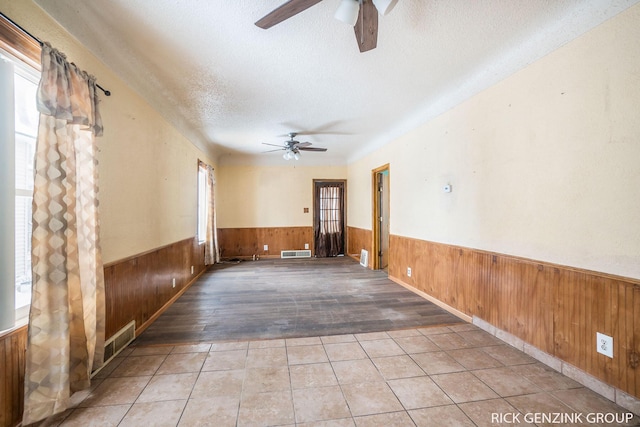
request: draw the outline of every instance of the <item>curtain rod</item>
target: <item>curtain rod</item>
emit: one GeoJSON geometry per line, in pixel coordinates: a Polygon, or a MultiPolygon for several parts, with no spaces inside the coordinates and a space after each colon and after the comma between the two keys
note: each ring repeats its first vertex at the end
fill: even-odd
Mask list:
{"type": "MultiPolygon", "coordinates": [[[[32,34],[14,21],[3,13],[1,11],[0,14],[3,17],[22,32],[31,38],[35,41],[42,47],[44,43],[37,37],[32,34]]],[[[96,82],[96,87],[100,90],[107,96],[111,96],[111,92],[110,91],[105,89],[98,84],[96,82]]]]}

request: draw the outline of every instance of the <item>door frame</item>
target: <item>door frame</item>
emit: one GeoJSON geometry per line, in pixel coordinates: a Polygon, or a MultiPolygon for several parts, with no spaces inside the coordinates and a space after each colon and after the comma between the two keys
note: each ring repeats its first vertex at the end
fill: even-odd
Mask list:
{"type": "Polygon", "coordinates": [[[380,195],[377,189],[377,175],[385,171],[390,172],[390,164],[388,163],[372,170],[371,175],[372,205],[373,203],[372,212],[372,269],[376,270],[380,269],[379,255],[380,247],[379,241],[381,232],[378,219],[380,215],[379,208],[380,195]]]}
{"type": "Polygon", "coordinates": [[[342,199],[344,215],[342,220],[343,226],[343,236],[344,256],[348,255],[348,229],[346,221],[347,221],[347,179],[312,179],[312,232],[311,230],[312,238],[312,256],[315,256],[315,251],[316,243],[315,232],[314,232],[317,219],[317,209],[315,197],[316,183],[331,182],[343,183],[343,192],[342,199]]]}

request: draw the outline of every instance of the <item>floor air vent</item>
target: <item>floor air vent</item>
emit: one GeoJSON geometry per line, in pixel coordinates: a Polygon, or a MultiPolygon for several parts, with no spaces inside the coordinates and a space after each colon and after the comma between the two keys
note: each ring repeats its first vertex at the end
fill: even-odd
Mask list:
{"type": "Polygon", "coordinates": [[[121,351],[130,343],[135,339],[135,319],[125,326],[105,342],[104,356],[103,360],[104,360],[102,367],[92,373],[92,376],[96,374],[101,368],[105,366],[121,351]]]}
{"type": "Polygon", "coordinates": [[[310,258],[311,256],[311,250],[288,250],[284,251],[281,251],[281,258],[310,258]]]}

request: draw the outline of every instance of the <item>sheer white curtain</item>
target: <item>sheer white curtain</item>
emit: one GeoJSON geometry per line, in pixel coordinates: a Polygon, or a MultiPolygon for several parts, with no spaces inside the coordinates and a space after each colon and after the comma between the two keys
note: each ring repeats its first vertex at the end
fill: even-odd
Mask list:
{"type": "Polygon", "coordinates": [[[215,190],[215,179],[213,167],[202,162],[200,162],[200,166],[206,170],[206,189],[205,189],[207,198],[206,209],[206,226],[205,249],[205,265],[209,265],[219,263],[220,259],[217,235],[216,215],[214,194],[215,190]]]}
{"type": "Polygon", "coordinates": [[[103,134],[96,93],[95,79],[68,62],[63,54],[45,44],[42,49],[42,73],[37,99],[40,121],[37,140],[34,179],[32,252],[33,287],[26,361],[23,426],[63,411],[68,407],[71,393],[89,387],[91,371],[102,364],[104,348],[105,305],[103,268],[99,243],[97,149],[94,137],[103,134]]]}

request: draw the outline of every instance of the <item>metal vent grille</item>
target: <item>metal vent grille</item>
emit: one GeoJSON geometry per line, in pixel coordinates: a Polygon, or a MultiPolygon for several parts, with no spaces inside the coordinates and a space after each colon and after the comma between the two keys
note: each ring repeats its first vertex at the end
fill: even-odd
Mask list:
{"type": "Polygon", "coordinates": [[[310,258],[311,256],[311,250],[289,250],[285,251],[281,251],[281,258],[310,258]]]}
{"type": "Polygon", "coordinates": [[[125,326],[105,342],[103,364],[103,366],[92,372],[92,376],[98,372],[105,366],[121,351],[130,343],[135,339],[135,319],[125,326]]]}

